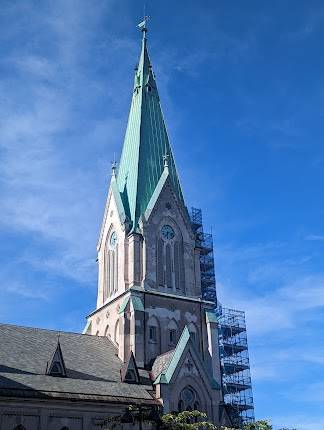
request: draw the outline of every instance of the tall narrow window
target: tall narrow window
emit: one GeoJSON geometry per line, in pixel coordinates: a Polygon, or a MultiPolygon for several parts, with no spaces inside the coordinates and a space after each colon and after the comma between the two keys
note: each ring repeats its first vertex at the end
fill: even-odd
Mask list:
{"type": "Polygon", "coordinates": [[[198,347],[199,347],[198,338],[198,334],[197,329],[195,324],[191,322],[188,326],[189,332],[190,332],[190,336],[194,344],[198,347]]]}
{"type": "Polygon", "coordinates": [[[166,281],[166,285],[168,288],[172,288],[173,287],[172,282],[172,271],[171,252],[171,245],[168,243],[166,246],[165,252],[166,256],[165,261],[166,259],[165,266],[166,281]]]}
{"type": "Polygon", "coordinates": [[[175,320],[173,318],[168,324],[168,337],[167,341],[170,347],[171,346],[175,346],[177,342],[178,338],[178,326],[175,320]]]}
{"type": "Polygon", "coordinates": [[[118,318],[115,325],[114,336],[114,341],[117,345],[118,347],[119,345],[119,320],[118,318]]]}
{"type": "Polygon", "coordinates": [[[117,291],[118,287],[118,247],[117,234],[114,230],[108,237],[107,239],[105,251],[105,278],[103,292],[103,300],[106,301],[113,293],[117,291]]]}
{"type": "Polygon", "coordinates": [[[146,350],[147,358],[148,362],[152,361],[153,362],[157,356],[161,353],[161,336],[160,327],[158,319],[154,316],[150,316],[147,322],[147,326],[146,331],[147,335],[146,337],[147,341],[146,350]]]}
{"type": "Polygon", "coordinates": [[[169,329],[169,343],[170,345],[174,345],[176,344],[177,332],[175,329],[169,329]]]}
{"type": "Polygon", "coordinates": [[[157,343],[157,327],[153,326],[150,326],[149,329],[149,339],[150,341],[155,343],[156,341],[157,343]]]}
{"type": "Polygon", "coordinates": [[[181,256],[179,254],[180,250],[179,243],[177,240],[174,244],[174,268],[175,282],[175,286],[176,290],[179,290],[180,288],[180,260],[181,256]]]}
{"type": "Polygon", "coordinates": [[[184,281],[185,277],[184,270],[184,255],[183,242],[180,231],[177,229],[175,230],[170,224],[164,224],[159,233],[156,244],[156,265],[157,263],[156,274],[157,286],[163,286],[178,291],[184,292],[184,281]]]}
{"type": "Polygon", "coordinates": [[[163,286],[164,284],[164,271],[163,252],[163,241],[161,237],[158,237],[156,247],[156,252],[157,256],[156,261],[157,269],[156,267],[157,275],[157,286],[163,286]]]}

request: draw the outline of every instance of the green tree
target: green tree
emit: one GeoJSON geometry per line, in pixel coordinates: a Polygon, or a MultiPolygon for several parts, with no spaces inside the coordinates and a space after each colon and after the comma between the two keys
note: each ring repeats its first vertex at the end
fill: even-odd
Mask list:
{"type": "Polygon", "coordinates": [[[261,420],[253,423],[251,423],[244,425],[243,429],[246,430],[272,430],[273,428],[269,421],[265,420],[261,420]]]}
{"type": "Polygon", "coordinates": [[[206,420],[207,416],[205,413],[196,410],[194,411],[184,411],[177,414],[173,413],[162,415],[161,420],[163,429],[178,430],[216,430],[219,428],[214,425],[206,420]]]}
{"type": "MultiPolygon", "coordinates": [[[[246,424],[243,428],[243,430],[273,430],[273,426],[270,424],[268,420],[260,420],[253,423],[246,424]]],[[[282,428],[278,430],[296,430],[298,429],[294,429],[282,428]]]]}

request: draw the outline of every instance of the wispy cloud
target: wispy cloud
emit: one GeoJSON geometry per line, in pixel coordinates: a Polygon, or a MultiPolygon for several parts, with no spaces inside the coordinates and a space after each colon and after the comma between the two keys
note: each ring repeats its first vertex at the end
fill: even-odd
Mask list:
{"type": "Polygon", "coordinates": [[[262,336],[266,333],[277,332],[286,329],[295,329],[300,321],[300,313],[324,307],[324,273],[307,273],[307,263],[311,260],[310,256],[304,255],[300,257],[293,256],[287,257],[287,244],[281,243],[267,243],[243,248],[224,247],[216,249],[216,260],[221,268],[218,286],[220,300],[224,302],[225,306],[238,307],[246,310],[250,335],[257,335],[262,336]]]}
{"type": "Polygon", "coordinates": [[[105,49],[105,57],[94,66],[91,61],[91,48],[95,37],[100,40],[103,17],[112,12],[112,2],[98,1],[95,8],[76,1],[68,2],[44,3],[42,7],[47,10],[38,12],[27,1],[24,6],[18,4],[8,6],[7,14],[18,15],[21,22],[9,36],[16,39],[21,43],[12,44],[12,51],[0,61],[10,71],[1,82],[2,98],[8,103],[1,103],[0,148],[3,162],[0,175],[1,199],[1,222],[7,228],[21,231],[52,245],[51,255],[40,257],[32,246],[24,250],[22,256],[27,263],[45,272],[56,272],[80,281],[95,283],[95,243],[108,181],[109,160],[115,146],[120,144],[123,129],[121,119],[112,109],[118,112],[121,100],[119,76],[111,70],[111,84],[105,87],[106,77],[97,71],[98,67],[107,70],[110,66],[109,56],[113,53],[118,59],[118,53],[133,61],[132,51],[134,44],[131,40],[114,38],[107,40],[107,31],[101,41],[105,49]],[[98,101],[95,97],[106,92],[107,103],[101,118],[92,117],[92,111],[98,101]],[[33,15],[32,27],[27,27],[21,16],[23,7],[24,13],[33,15]],[[38,29],[40,39],[34,45],[26,43],[38,29]],[[98,168],[102,178],[107,177],[105,185],[101,180],[98,194],[94,196],[93,189],[98,189],[98,168]],[[81,157],[87,157],[89,164],[81,170],[81,157]],[[46,32],[40,32],[45,20],[48,26],[46,32]],[[39,49],[48,41],[47,50],[39,49]],[[83,121],[84,115],[88,117],[88,124],[83,121]],[[98,225],[93,224],[93,219],[98,219],[98,225]],[[83,154],[77,151],[83,147],[83,154]]]}
{"type": "Polygon", "coordinates": [[[305,237],[306,240],[313,241],[324,241],[324,235],[322,235],[310,234],[305,237]]]}

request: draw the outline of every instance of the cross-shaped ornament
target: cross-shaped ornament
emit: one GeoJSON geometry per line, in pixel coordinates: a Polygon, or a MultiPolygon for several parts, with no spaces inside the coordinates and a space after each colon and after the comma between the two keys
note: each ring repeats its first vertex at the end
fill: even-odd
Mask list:
{"type": "Polygon", "coordinates": [[[112,163],[111,161],[112,176],[115,176],[116,174],[117,163],[118,162],[114,161],[112,163]]]}
{"type": "Polygon", "coordinates": [[[167,153],[163,155],[164,167],[168,167],[168,161],[170,157],[169,154],[168,155],[167,153]]]}
{"type": "Polygon", "coordinates": [[[190,373],[194,366],[193,365],[193,364],[189,358],[186,364],[186,368],[187,367],[189,373],[190,373]]]}

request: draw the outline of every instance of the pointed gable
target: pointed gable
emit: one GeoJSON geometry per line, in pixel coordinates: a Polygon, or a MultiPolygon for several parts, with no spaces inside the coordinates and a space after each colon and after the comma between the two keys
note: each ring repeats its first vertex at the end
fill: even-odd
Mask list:
{"type": "Polygon", "coordinates": [[[209,380],[212,388],[216,389],[220,389],[219,385],[214,379],[210,377],[210,373],[206,368],[195,348],[194,344],[191,340],[191,335],[187,326],[185,326],[175,349],[171,351],[161,360],[163,356],[157,357],[152,369],[152,376],[155,378],[154,385],[161,384],[169,384],[177,372],[176,371],[179,367],[179,363],[183,361],[183,368],[188,374],[192,374],[194,370],[199,371],[199,369],[205,374],[206,380],[209,380]],[[159,374],[153,372],[159,370],[159,374]]]}
{"type": "Polygon", "coordinates": [[[121,374],[121,381],[127,383],[135,383],[139,384],[140,380],[138,369],[132,350],[128,358],[124,363],[122,367],[120,372],[121,374]]]}
{"type": "Polygon", "coordinates": [[[52,376],[65,377],[67,376],[66,371],[66,369],[60,344],[59,340],[58,340],[56,348],[51,358],[47,363],[46,372],[46,374],[52,376]]]}
{"type": "Polygon", "coordinates": [[[136,231],[139,218],[145,211],[164,169],[163,158],[165,154],[169,154],[169,168],[170,180],[179,201],[184,205],[183,196],[162,112],[158,91],[147,48],[146,30],[143,35],[141,55],[138,68],[136,69],[132,101],[117,178],[118,189],[122,197],[124,208],[128,210],[128,215],[132,223],[132,229],[136,231]]]}

